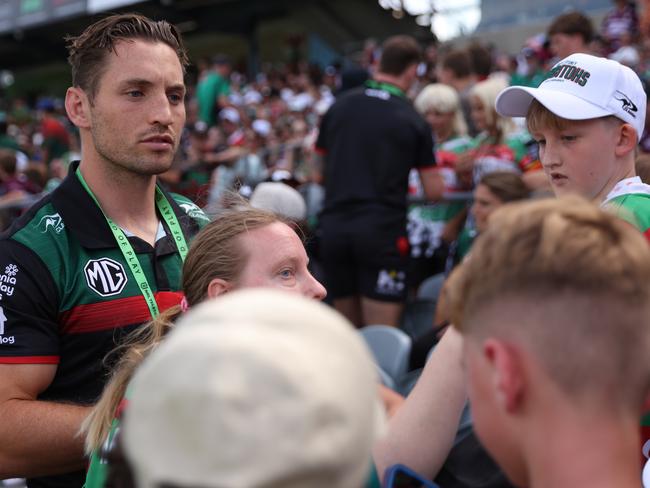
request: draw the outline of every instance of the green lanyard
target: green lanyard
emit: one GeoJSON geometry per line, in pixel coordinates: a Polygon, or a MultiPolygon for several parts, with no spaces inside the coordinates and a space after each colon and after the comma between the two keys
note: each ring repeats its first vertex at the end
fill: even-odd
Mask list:
{"type": "MultiPolygon", "coordinates": [[[[82,185],[98,206],[111,230],[128,266],[132,273],[138,287],[141,291],[147,304],[152,318],[155,318],[159,313],[159,309],[153,292],[142,269],[135,252],[123,230],[112,221],[103,211],[97,199],[87,184],[82,175],[78,167],[76,173],[82,185]]],[[[155,199],[157,207],[168,226],[171,232],[182,261],[184,261],[188,251],[188,247],[177,218],[170,204],[158,186],[156,186],[156,195],[155,199]]]]}
{"type": "Polygon", "coordinates": [[[403,90],[394,85],[382,82],[378,82],[374,80],[367,80],[366,84],[369,88],[381,90],[385,91],[395,96],[405,98],[406,96],[403,90]]]}

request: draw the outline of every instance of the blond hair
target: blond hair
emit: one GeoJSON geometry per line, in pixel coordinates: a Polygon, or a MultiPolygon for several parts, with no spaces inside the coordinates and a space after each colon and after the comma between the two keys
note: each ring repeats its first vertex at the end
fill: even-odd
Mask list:
{"type": "MultiPolygon", "coordinates": [[[[199,232],[193,240],[183,265],[182,280],[182,290],[190,307],[206,299],[209,282],[216,278],[220,278],[228,282],[236,282],[248,259],[241,244],[241,236],[250,231],[278,222],[288,223],[273,213],[247,206],[240,206],[222,212],[199,232]]],[[[180,315],[181,309],[178,304],[161,313],[158,317],[134,331],[111,355],[121,355],[105,388],[100,399],[82,425],[81,432],[86,435],[85,442],[86,451],[90,453],[100,448],[107,438],[118,407],[125,394],[127,386],[136,368],[160,342],[171,328],[175,319],[180,315]]]]}
{"type": "Polygon", "coordinates": [[[453,133],[458,136],[463,136],[467,134],[467,126],[461,109],[460,98],[456,90],[449,86],[439,83],[434,83],[426,86],[418,95],[414,101],[414,105],[416,109],[422,116],[428,112],[434,110],[443,113],[454,113],[453,126],[453,133]]]}
{"type": "MultiPolygon", "coordinates": [[[[553,113],[537,100],[533,99],[527,113],[526,120],[528,131],[532,134],[541,130],[547,129],[551,129],[559,131],[565,130],[573,123],[580,122],[584,120],[596,120],[594,119],[572,120],[563,118],[553,113]]],[[[619,125],[626,122],[612,115],[596,118],[619,125]]]]}
{"type": "Polygon", "coordinates": [[[641,233],[626,222],[577,197],[507,204],[491,215],[489,228],[480,235],[472,249],[472,254],[450,278],[448,289],[453,324],[464,334],[480,338],[494,335],[509,339],[520,338],[529,346],[553,380],[568,394],[574,396],[602,394],[605,405],[614,400],[620,405],[640,407],[650,385],[650,365],[646,359],[650,343],[650,248],[641,233]]]}
{"type": "Polygon", "coordinates": [[[485,111],[488,126],[493,127],[497,139],[496,143],[499,144],[503,142],[503,138],[516,131],[516,126],[511,118],[502,116],[497,113],[495,107],[496,98],[508,85],[507,81],[501,77],[493,77],[477,83],[470,89],[470,95],[478,98],[481,102],[485,111]]]}

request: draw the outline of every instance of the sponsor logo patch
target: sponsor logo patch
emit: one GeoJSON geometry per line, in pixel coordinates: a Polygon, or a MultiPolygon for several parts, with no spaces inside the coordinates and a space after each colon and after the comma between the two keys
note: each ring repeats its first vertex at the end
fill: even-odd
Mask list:
{"type": "Polygon", "coordinates": [[[376,286],[376,291],[379,293],[389,295],[398,295],[405,289],[405,275],[404,271],[388,270],[383,269],[379,271],[376,286]]]}
{"type": "Polygon", "coordinates": [[[180,203],[179,205],[187,215],[194,219],[198,219],[202,220],[209,221],[209,219],[203,211],[198,206],[193,203],[180,203]]]}
{"type": "Polygon", "coordinates": [[[128,280],[125,270],[121,263],[109,258],[105,257],[98,259],[88,261],[84,268],[84,273],[86,281],[89,287],[99,295],[103,297],[113,296],[119,294],[124,288],[128,280]]]}
{"type": "Polygon", "coordinates": [[[614,98],[622,103],[622,109],[631,115],[636,118],[636,113],[638,112],[638,108],[627,95],[617,90],[615,92],[616,94],[614,98]]]}
{"type": "Polygon", "coordinates": [[[14,264],[8,264],[5,268],[4,273],[0,275],[0,300],[2,300],[5,296],[9,297],[13,295],[17,281],[16,277],[20,269],[14,264]]]}
{"type": "Polygon", "coordinates": [[[15,336],[5,336],[5,324],[7,320],[4,311],[2,307],[0,307],[0,345],[9,344],[15,344],[15,336]]]}
{"type": "Polygon", "coordinates": [[[45,233],[51,229],[58,235],[64,228],[63,220],[59,213],[55,213],[55,214],[43,216],[39,222],[38,227],[41,231],[41,233],[45,233]]]}

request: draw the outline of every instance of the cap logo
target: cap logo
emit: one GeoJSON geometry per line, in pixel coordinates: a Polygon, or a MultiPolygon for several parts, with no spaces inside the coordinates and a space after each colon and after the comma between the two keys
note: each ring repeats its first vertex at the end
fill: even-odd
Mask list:
{"type": "Polygon", "coordinates": [[[590,72],[571,64],[560,64],[562,65],[557,65],[548,73],[547,80],[553,78],[559,78],[574,82],[580,86],[585,86],[590,76],[590,72]]]}
{"type": "Polygon", "coordinates": [[[617,90],[615,92],[617,95],[614,96],[614,98],[622,103],[622,109],[626,112],[632,116],[636,118],[636,112],[639,112],[637,107],[628,96],[617,90]]]}

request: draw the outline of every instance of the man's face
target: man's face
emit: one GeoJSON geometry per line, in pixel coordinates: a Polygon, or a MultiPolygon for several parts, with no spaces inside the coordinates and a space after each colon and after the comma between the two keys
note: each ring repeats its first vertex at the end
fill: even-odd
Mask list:
{"type": "Polygon", "coordinates": [[[307,267],[308,259],[302,242],[291,228],[279,221],[248,232],[239,237],[241,243],[248,258],[246,265],[236,283],[236,288],[255,287],[270,287],[299,293],[309,298],[322,299],[327,295],[324,287],[312,276],[307,267]]]}
{"type": "Polygon", "coordinates": [[[619,135],[618,124],[610,120],[600,119],[592,119],[584,121],[568,121],[567,127],[561,130],[550,128],[541,128],[532,134],[539,145],[539,157],[554,192],[558,196],[576,194],[601,202],[620,179],[615,153],[615,149],[619,135]]]}
{"type": "Polygon", "coordinates": [[[117,42],[115,52],[107,55],[105,70],[100,79],[93,102],[90,106],[90,129],[95,152],[106,162],[137,174],[150,175],[162,173],[170,167],[177,149],[185,119],[183,70],[174,50],[166,44],[134,40],[117,42]]]}

